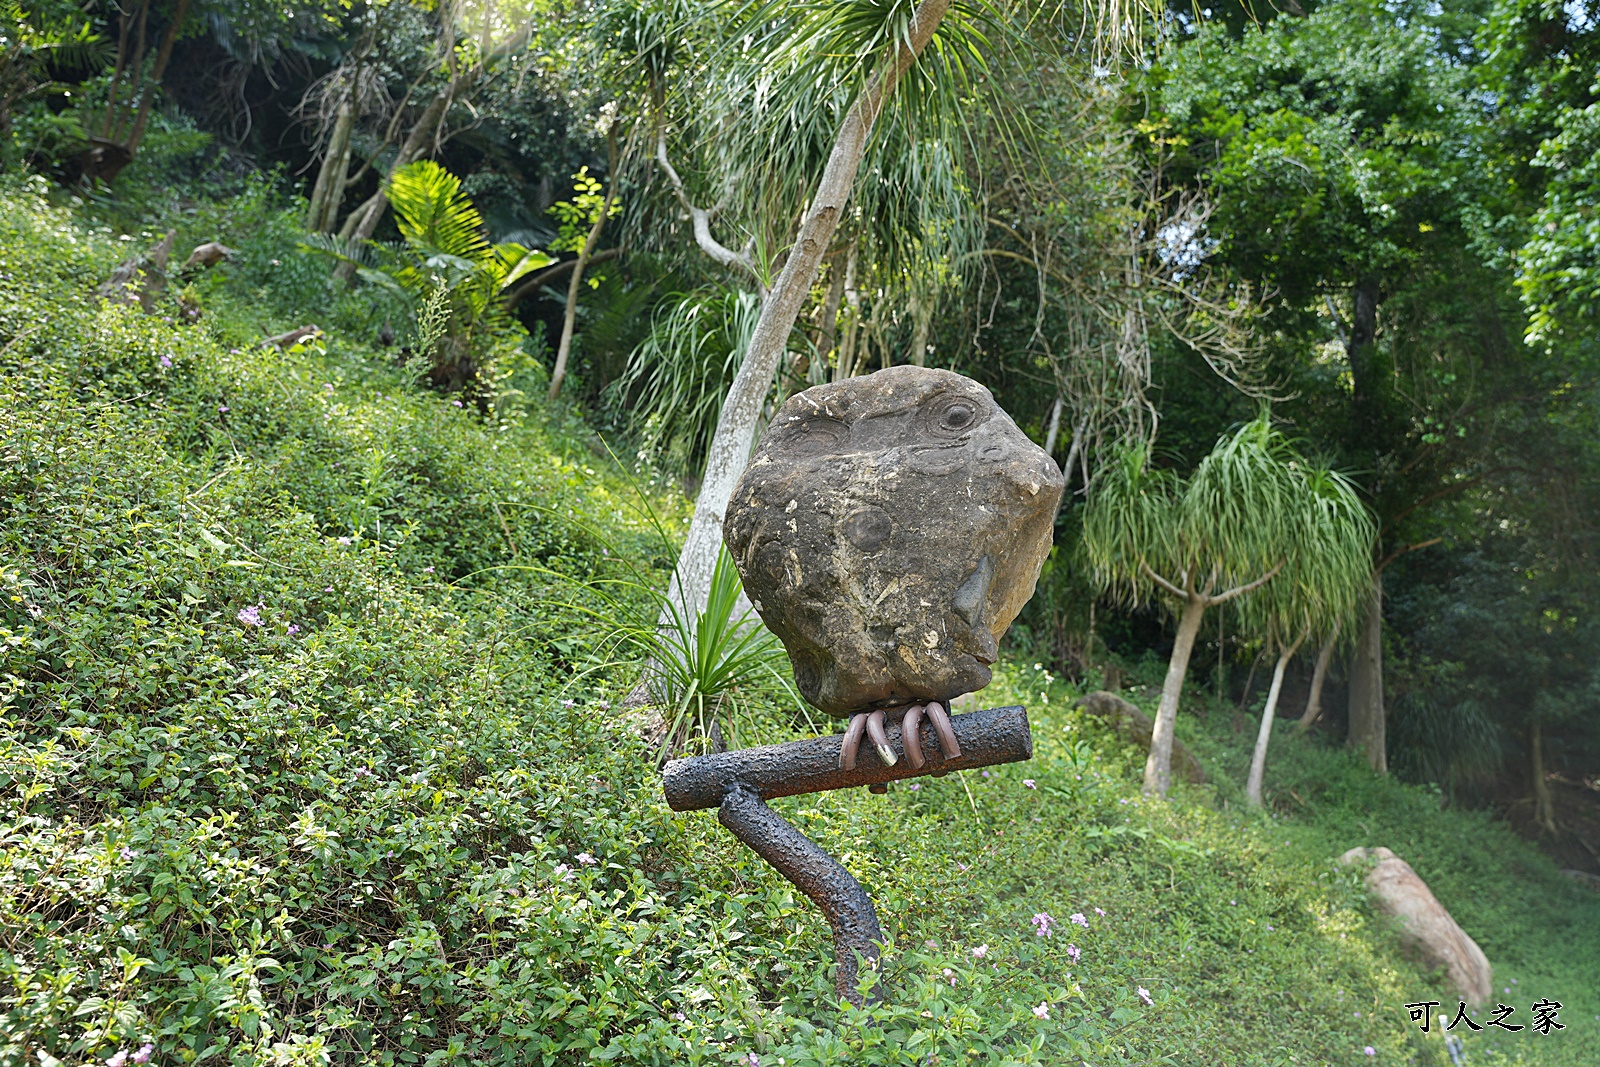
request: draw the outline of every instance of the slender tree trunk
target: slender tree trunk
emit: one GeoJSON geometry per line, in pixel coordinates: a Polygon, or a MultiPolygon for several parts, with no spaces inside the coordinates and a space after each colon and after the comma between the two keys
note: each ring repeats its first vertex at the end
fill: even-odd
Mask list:
{"type": "Polygon", "coordinates": [[[1547,780],[1542,741],[1542,724],[1535,718],[1529,726],[1530,766],[1534,800],[1534,819],[1544,832],[1554,835],[1557,831],[1553,799],[1547,780]]]}
{"type": "Polygon", "coordinates": [[[353,130],[355,110],[355,94],[352,88],[346,92],[340,104],[324,157],[315,182],[308,207],[306,226],[308,232],[317,233],[331,230],[341,202],[351,154],[351,135],[353,130]]]}
{"type": "Polygon", "coordinates": [[[1047,428],[1046,439],[1044,449],[1047,455],[1053,456],[1058,438],[1062,411],[1064,406],[1064,398],[1058,394],[1053,402],[1047,428]]]}
{"type": "MultiPolygon", "coordinates": [[[[138,100],[144,81],[144,60],[146,49],[148,18],[152,0],[143,0],[136,24],[136,41],[133,55],[128,68],[133,74],[133,80],[129,98],[130,102],[138,100]]],[[[122,133],[122,116],[108,107],[106,123],[106,138],[111,139],[118,139],[122,133]]]]}
{"type": "MultiPolygon", "coordinates": [[[[126,69],[128,40],[133,21],[132,13],[120,13],[118,45],[114,71],[108,87],[106,111],[101,125],[100,136],[104,138],[110,138],[121,82],[126,69]]],[[[145,8],[147,11],[149,0],[145,0],[145,8]]]]}
{"type": "Polygon", "coordinates": [[[608,189],[598,216],[591,228],[574,264],[569,282],[562,330],[547,399],[552,402],[557,398],[564,380],[574,332],[579,295],[584,271],[594,253],[616,194],[618,162],[615,125],[613,124],[608,136],[608,189]]]}
{"type": "Polygon", "coordinates": [[[1315,664],[1305,711],[1298,724],[1302,730],[1309,729],[1322,714],[1321,697],[1332,655],[1338,638],[1339,628],[1337,623],[1321,647],[1315,664]]]}
{"type": "MultiPolygon", "coordinates": [[[[1088,416],[1082,415],[1075,427],[1067,456],[1062,465],[1061,470],[1064,477],[1064,488],[1070,488],[1073,477],[1073,466],[1082,454],[1083,438],[1088,416]]],[[[1086,493],[1088,489],[1087,474],[1086,472],[1078,491],[1086,493]]]]}
{"type": "Polygon", "coordinates": [[[860,309],[860,297],[856,282],[856,273],[858,262],[858,247],[853,243],[847,256],[843,279],[843,294],[845,313],[845,326],[833,370],[833,381],[842,381],[854,375],[857,359],[856,355],[862,328],[860,309]]]}
{"type": "Polygon", "coordinates": [[[179,0],[172,20],[165,31],[149,79],[141,99],[138,112],[126,146],[130,155],[136,152],[143,138],[151,109],[173,49],[176,37],[187,15],[190,0],[179,0]]]}
{"type": "Polygon", "coordinates": [[[724,513],[735,486],[748,461],[763,402],[786,349],[790,333],[848,201],[872,129],[886,101],[934,35],[951,0],[920,0],[911,18],[909,32],[869,80],[844,119],[798,235],[775,284],[767,294],[738,373],[725,398],[708,455],[703,481],[689,530],[674,573],[672,596],[692,620],[704,602],[722,538],[724,513]]]}
{"type": "Polygon", "coordinates": [[[1246,786],[1246,798],[1250,806],[1258,808],[1263,805],[1262,791],[1265,762],[1286,668],[1303,641],[1303,637],[1292,645],[1283,649],[1276,662],[1267,700],[1262,716],[1246,786]]]}
{"type": "Polygon", "coordinates": [[[820,365],[814,376],[807,375],[813,382],[826,380],[827,360],[834,350],[837,337],[838,316],[845,292],[845,272],[837,255],[830,262],[830,276],[829,287],[820,313],[817,332],[813,342],[814,358],[820,365]]]}
{"type": "Polygon", "coordinates": [[[913,320],[913,336],[909,362],[916,366],[925,366],[928,342],[934,310],[932,296],[925,299],[913,299],[911,309],[913,320]]]}
{"type": "Polygon", "coordinates": [[[1382,575],[1375,575],[1358,645],[1350,665],[1348,748],[1364,753],[1370,766],[1380,774],[1387,774],[1385,707],[1382,644],[1382,575]]]}
{"type": "Polygon", "coordinates": [[[1143,795],[1166,796],[1170,788],[1171,778],[1170,764],[1175,731],[1175,719],[1190,657],[1208,602],[1204,596],[1190,592],[1183,608],[1152,734],[1151,745],[1144,772],[1143,795]]]}
{"type": "MultiPolygon", "coordinates": [[[[391,173],[423,156],[457,94],[465,89],[476,76],[475,68],[455,75],[431,100],[399,149],[391,173]]],[[[387,189],[380,182],[380,188],[351,214],[340,234],[358,244],[371,238],[388,207],[387,189]]],[[[333,275],[335,281],[348,282],[354,276],[355,264],[341,261],[333,275]]]]}
{"type": "Polygon", "coordinates": [[[1356,419],[1356,433],[1364,434],[1371,429],[1376,413],[1376,397],[1381,384],[1376,379],[1374,360],[1378,308],[1381,298],[1381,290],[1377,276],[1369,275],[1360,279],[1355,287],[1351,330],[1347,340],[1347,357],[1351,368],[1353,389],[1352,401],[1356,419]]]}

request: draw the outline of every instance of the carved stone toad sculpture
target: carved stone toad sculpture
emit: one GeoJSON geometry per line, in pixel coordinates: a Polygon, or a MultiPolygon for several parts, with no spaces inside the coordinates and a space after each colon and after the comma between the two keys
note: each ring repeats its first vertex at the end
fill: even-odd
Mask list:
{"type": "Polygon", "coordinates": [[[982,385],[951,371],[904,366],[805,390],[783,404],[736,489],[725,517],[724,535],[753,606],[789,651],[800,693],[826,714],[851,718],[840,756],[841,767],[852,767],[864,731],[887,764],[896,758],[884,737],[884,719],[902,716],[907,759],[922,766],[917,727],[926,713],[948,757],[960,755],[943,705],[989,684],[999,641],[1033,591],[1048,550],[1064,483],[1056,463],[1018,428],[982,385]]]}

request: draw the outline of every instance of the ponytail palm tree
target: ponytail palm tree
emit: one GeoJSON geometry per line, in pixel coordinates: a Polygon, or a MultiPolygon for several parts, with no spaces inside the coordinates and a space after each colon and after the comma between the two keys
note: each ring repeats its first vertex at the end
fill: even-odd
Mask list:
{"type": "Polygon", "coordinates": [[[1299,503],[1291,528],[1292,542],[1285,569],[1275,582],[1248,601],[1242,613],[1247,623],[1279,650],[1247,780],[1246,795],[1249,804],[1260,808],[1266,755],[1287,664],[1308,639],[1334,640],[1341,627],[1349,631],[1362,612],[1371,588],[1372,550],[1377,528],[1349,480],[1329,467],[1292,463],[1291,473],[1298,486],[1299,503]]]}
{"type": "Polygon", "coordinates": [[[1091,487],[1081,536],[1093,579],[1110,597],[1132,608],[1160,599],[1177,617],[1178,625],[1144,773],[1144,794],[1165,796],[1171,785],[1170,767],[1176,716],[1190,656],[1207,609],[1252,594],[1278,577],[1295,553],[1302,489],[1291,467],[1294,456],[1265,413],[1220,442],[1187,480],[1149,468],[1149,445],[1131,445],[1106,465],[1091,487]]]}

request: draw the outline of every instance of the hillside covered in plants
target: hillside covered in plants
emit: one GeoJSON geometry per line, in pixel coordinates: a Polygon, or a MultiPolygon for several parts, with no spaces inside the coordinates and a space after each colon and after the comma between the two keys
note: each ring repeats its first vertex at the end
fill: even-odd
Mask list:
{"type": "Polygon", "coordinates": [[[1338,0],[1275,9],[911,3],[250,4],[39,2],[0,8],[0,1064],[241,1064],[1592,1064],[1600,1052],[1600,676],[1593,664],[1600,487],[1594,226],[1599,20],[1580,2],[1430,6],[1338,0]],[[772,801],[871,892],[886,941],[853,1000],[835,991],[833,934],[816,907],[705,812],[673,813],[661,793],[665,760],[840,731],[800,696],[783,646],[747,611],[721,522],[745,462],[788,396],[904,364],[955,370],[979,382],[1061,469],[1067,485],[1036,592],[1001,643],[993,682],[952,710],[1025,705],[1034,749],[1028,762],[772,801]],[[1493,985],[1446,1031],[1465,993],[1380,907],[1348,849],[1382,846],[1405,859],[1489,960],[1493,985]]]}

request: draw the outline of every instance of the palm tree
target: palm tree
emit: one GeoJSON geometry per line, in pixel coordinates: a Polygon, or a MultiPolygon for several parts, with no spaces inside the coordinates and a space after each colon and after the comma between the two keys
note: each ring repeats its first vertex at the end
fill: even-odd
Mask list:
{"type": "Polygon", "coordinates": [[[1149,467],[1149,444],[1128,445],[1109,461],[1091,486],[1081,536],[1093,580],[1107,594],[1129,606],[1141,606],[1159,596],[1178,617],[1178,627],[1154,727],[1143,783],[1144,794],[1165,796],[1170,787],[1170,766],[1176,716],[1188,664],[1205,612],[1212,607],[1250,595],[1274,579],[1294,555],[1298,535],[1295,526],[1301,495],[1286,443],[1264,414],[1221,440],[1188,480],[1149,467]]]}
{"type": "MultiPolygon", "coordinates": [[[[798,229],[774,279],[759,254],[770,231],[781,234],[795,215],[788,204],[755,205],[755,235],[738,252],[718,242],[709,231],[717,210],[695,206],[688,186],[669,161],[663,132],[658,140],[657,161],[694,224],[696,243],[717,262],[751,276],[761,296],[761,311],[721,408],[709,447],[700,493],[675,573],[673,598],[683,606],[702,604],[721,541],[723,514],[747,462],[769,390],[789,346],[791,333],[847,208],[876,123],[903,82],[912,82],[919,101],[942,100],[949,107],[981,42],[975,7],[956,0],[902,0],[851,0],[841,3],[761,4],[755,25],[777,25],[762,52],[770,78],[760,80],[763,92],[796,105],[777,109],[777,119],[761,128],[733,131],[748,139],[752,165],[799,178],[793,183],[768,174],[732,187],[729,196],[785,194],[809,184],[810,161],[827,142],[815,119],[838,113],[824,105],[840,92],[850,100],[826,151],[826,161],[801,214],[798,229]],[[935,63],[918,62],[938,34],[935,63]],[[852,71],[868,72],[859,83],[852,71]]],[[[734,79],[753,86],[757,79],[734,79]]]]}
{"type": "Polygon", "coordinates": [[[1283,574],[1268,587],[1245,603],[1242,613],[1246,626],[1264,634],[1269,644],[1279,651],[1248,775],[1246,795],[1249,805],[1260,808],[1266,755],[1287,664],[1306,640],[1324,636],[1330,644],[1342,628],[1349,628],[1360,616],[1371,587],[1371,555],[1377,528],[1348,478],[1325,466],[1310,466],[1291,458],[1291,474],[1299,489],[1299,506],[1292,523],[1293,544],[1283,574]]]}

